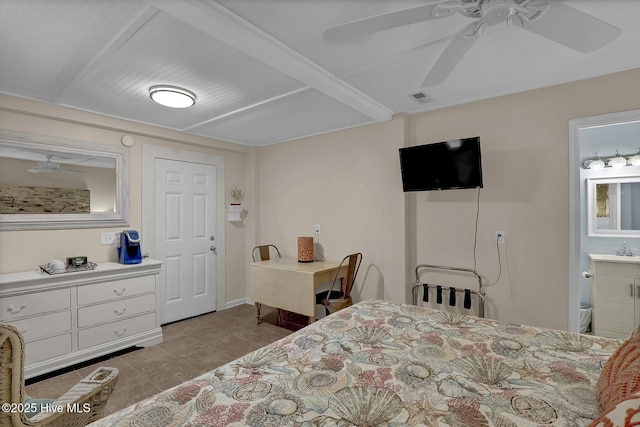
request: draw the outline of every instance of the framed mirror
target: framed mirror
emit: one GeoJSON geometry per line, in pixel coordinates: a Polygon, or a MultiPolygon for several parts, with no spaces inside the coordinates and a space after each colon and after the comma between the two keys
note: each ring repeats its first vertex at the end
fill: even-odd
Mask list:
{"type": "Polygon", "coordinates": [[[588,227],[589,236],[628,237],[640,237],[640,176],[627,176],[623,177],[593,178],[587,179],[588,227]]]}
{"type": "Polygon", "coordinates": [[[128,152],[124,147],[104,145],[86,141],[79,141],[0,130],[0,230],[22,230],[113,227],[128,225],[129,202],[128,152]]]}

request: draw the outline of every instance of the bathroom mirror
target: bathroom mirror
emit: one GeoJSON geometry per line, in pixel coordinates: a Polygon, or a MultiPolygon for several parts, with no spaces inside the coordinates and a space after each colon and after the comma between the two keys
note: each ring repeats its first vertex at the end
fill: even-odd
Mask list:
{"type": "Polygon", "coordinates": [[[624,177],[594,178],[587,179],[588,223],[589,236],[630,237],[640,237],[640,176],[626,176],[624,177]]]}
{"type": "Polygon", "coordinates": [[[128,226],[128,151],[123,147],[99,144],[88,141],[79,141],[0,130],[0,230],[64,229],[71,228],[91,228],[128,226]]]}

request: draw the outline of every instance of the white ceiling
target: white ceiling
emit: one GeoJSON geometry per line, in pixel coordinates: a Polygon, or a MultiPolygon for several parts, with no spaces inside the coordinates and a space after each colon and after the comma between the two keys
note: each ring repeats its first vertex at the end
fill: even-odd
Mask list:
{"type": "Polygon", "coordinates": [[[562,3],[596,17],[623,30],[614,41],[590,54],[580,53],[521,28],[499,24],[486,30],[444,83],[423,89],[420,85],[452,37],[472,19],[458,13],[440,19],[406,25],[339,42],[325,41],[324,30],[353,20],[434,2],[423,0],[142,0],[0,0],[0,92],[248,145],[264,145],[389,119],[396,113],[414,113],[640,67],[640,0],[567,0],[562,3]],[[149,86],[167,84],[184,87],[196,93],[197,105],[187,109],[172,109],[152,103],[148,94],[149,86]],[[431,101],[419,104],[409,95],[423,90],[431,101]]]}

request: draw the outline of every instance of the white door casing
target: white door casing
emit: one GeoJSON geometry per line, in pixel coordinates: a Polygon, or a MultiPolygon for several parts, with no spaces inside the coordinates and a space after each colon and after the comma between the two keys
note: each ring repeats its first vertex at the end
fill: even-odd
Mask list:
{"type": "MultiPolygon", "coordinates": [[[[146,251],[153,258],[163,261],[158,299],[162,324],[183,318],[214,310],[221,310],[226,307],[225,288],[225,255],[224,158],[209,154],[142,145],[142,235],[146,251]],[[178,192],[169,190],[170,198],[156,198],[156,181],[160,180],[156,174],[156,161],[160,164],[181,165],[196,169],[195,188],[203,185],[202,168],[214,174],[208,178],[211,192],[208,202],[199,189],[195,192],[196,197],[190,201],[193,213],[187,213],[188,218],[184,218],[185,206],[176,202],[179,198],[190,199],[187,195],[178,196],[178,192]],[[190,239],[176,238],[178,234],[185,237],[191,235],[191,248],[179,247],[190,239]],[[193,282],[193,286],[183,282],[178,286],[173,283],[178,276],[183,281],[193,282]],[[203,283],[212,283],[216,286],[208,290],[203,283]],[[156,232],[160,223],[165,229],[160,233],[156,232]],[[156,205],[160,203],[164,206],[161,210],[156,205]],[[191,294],[190,302],[186,304],[186,299],[191,294]],[[177,216],[181,216],[182,220],[175,222],[177,216]],[[166,236],[171,237],[165,246],[166,236]],[[211,246],[216,247],[215,251],[210,250],[211,246]],[[164,225],[168,217],[170,223],[164,225]],[[209,240],[213,234],[215,241],[209,240]],[[207,219],[210,225],[204,225],[207,219]],[[185,225],[191,230],[184,230],[185,225]],[[185,311],[180,305],[187,307],[185,311]]],[[[194,174],[186,180],[194,182],[194,174]]]]}

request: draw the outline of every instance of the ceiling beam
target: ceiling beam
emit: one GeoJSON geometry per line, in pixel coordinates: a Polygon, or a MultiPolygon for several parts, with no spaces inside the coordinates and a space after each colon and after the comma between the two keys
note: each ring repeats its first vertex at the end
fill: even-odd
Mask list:
{"type": "Polygon", "coordinates": [[[181,1],[169,0],[145,0],[151,5],[189,25],[237,49],[259,61],[299,81],[349,107],[379,122],[390,120],[393,114],[391,110],[335,76],[326,70],[236,14],[214,1],[185,0],[181,1]]]}
{"type": "Polygon", "coordinates": [[[142,9],[127,22],[124,24],[122,29],[116,32],[115,36],[107,42],[107,44],[95,52],[91,58],[78,70],[74,73],[65,73],[69,80],[64,84],[60,84],[61,89],[55,98],[53,103],[64,105],[65,96],[69,90],[75,87],[77,83],[83,79],[96,68],[99,64],[103,63],[115,53],[159,11],[155,8],[145,4],[142,9]]]}

